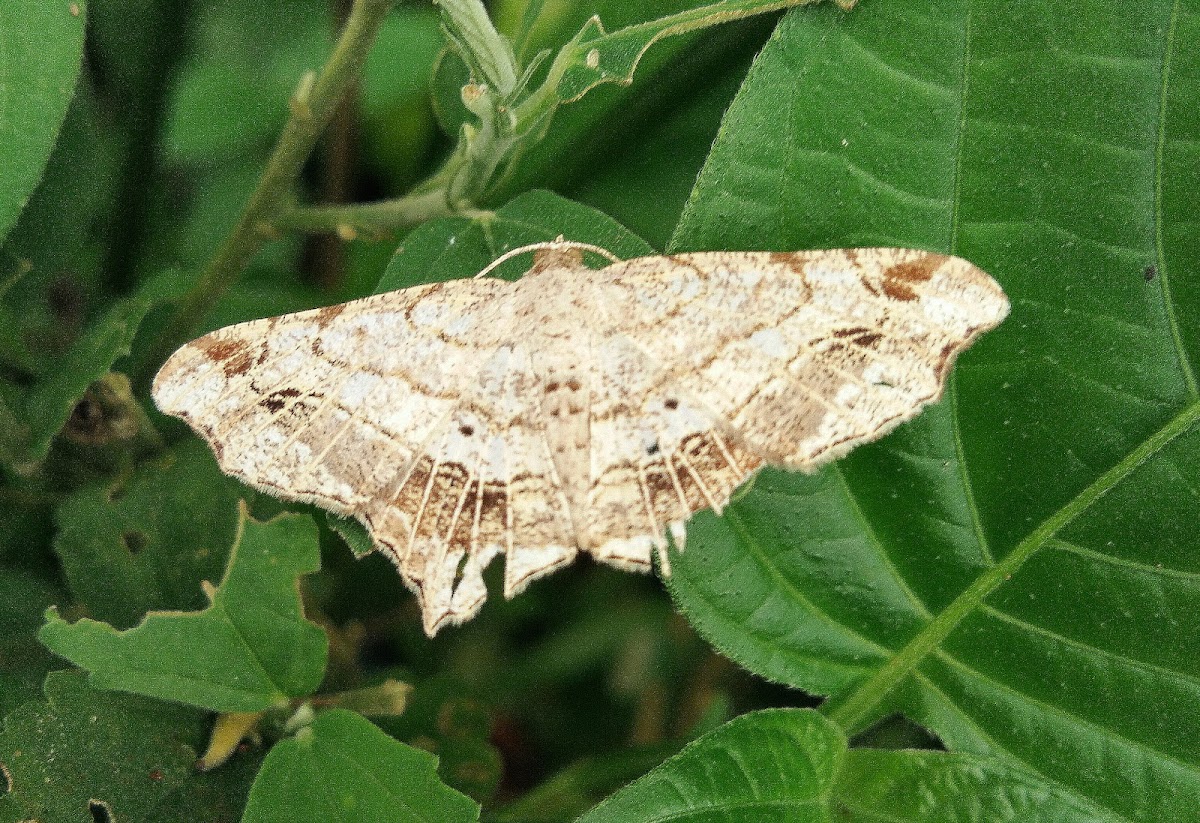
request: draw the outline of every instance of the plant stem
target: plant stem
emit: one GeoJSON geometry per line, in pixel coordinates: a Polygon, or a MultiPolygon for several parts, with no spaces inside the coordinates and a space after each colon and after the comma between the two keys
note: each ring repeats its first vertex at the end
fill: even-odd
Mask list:
{"type": "Polygon", "coordinates": [[[280,215],[273,223],[277,228],[297,230],[312,233],[336,233],[344,237],[360,233],[372,235],[387,235],[398,229],[416,225],[426,220],[451,214],[444,189],[370,203],[294,208],[280,215]]]}
{"type": "Polygon", "coordinates": [[[274,233],[273,221],[290,203],[291,188],[321,133],[334,114],[348,87],[360,77],[365,60],[381,25],[396,0],[354,0],[347,22],[326,64],[309,87],[304,80],[290,102],[291,113],[254,191],[245,205],[237,223],[195,284],[183,298],[156,345],[148,348],[149,355],[139,363],[135,373],[140,384],[166,355],[189,336],[195,325],[213,306],[222,294],[274,233]]]}

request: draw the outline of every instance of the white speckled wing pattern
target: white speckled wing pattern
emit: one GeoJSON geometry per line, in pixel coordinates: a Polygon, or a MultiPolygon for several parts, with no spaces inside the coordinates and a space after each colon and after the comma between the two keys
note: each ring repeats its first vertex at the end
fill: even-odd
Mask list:
{"type": "Polygon", "coordinates": [[[474,616],[487,596],[481,571],[499,553],[506,556],[505,594],[510,597],[583,551],[620,568],[650,569],[652,552],[668,574],[665,532],[683,549],[687,517],[707,507],[719,513],[739,484],[764,463],[808,471],[893,428],[939,397],[954,357],[1007,315],[1008,301],[994,280],[965,260],[911,249],[869,249],[782,253],[715,252],[632,259],[597,270],[585,267],[577,243],[539,244],[531,271],[514,283],[482,278],[420,286],[335,306],[231,326],[182,346],[155,378],[154,397],[162,411],[181,417],[209,441],[223,470],[262,490],[360,519],[420,599],[427,634],[474,616]]]}

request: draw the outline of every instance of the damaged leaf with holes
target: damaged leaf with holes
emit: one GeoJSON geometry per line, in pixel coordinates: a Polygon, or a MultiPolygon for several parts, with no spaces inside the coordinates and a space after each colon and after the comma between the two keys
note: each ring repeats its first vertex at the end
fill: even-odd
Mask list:
{"type": "Polygon", "coordinates": [[[106,624],[86,617],[69,624],[50,608],[38,637],[48,648],[90,672],[92,686],[178,701],[218,712],[255,712],[312,693],[321,681],[327,655],[327,639],[319,627],[304,619],[296,577],[315,571],[319,566],[315,525],[309,517],[296,514],[280,516],[264,524],[249,518],[243,503],[226,574],[218,587],[204,586],[212,604],[198,612],[151,612],[135,627],[121,632],[106,624]]]}

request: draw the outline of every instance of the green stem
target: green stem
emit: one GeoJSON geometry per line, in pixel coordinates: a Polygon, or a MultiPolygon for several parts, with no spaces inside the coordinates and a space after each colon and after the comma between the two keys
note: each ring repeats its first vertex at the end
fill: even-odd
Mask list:
{"type": "Polygon", "coordinates": [[[290,203],[291,188],[321,133],[331,119],[348,88],[360,77],[367,55],[385,18],[396,0],[354,0],[350,14],[332,53],[319,75],[307,89],[304,80],[290,103],[291,113],[254,191],[245,205],[236,225],[192,288],[184,297],[156,345],[148,348],[149,353],[136,370],[140,383],[174,347],[186,339],[197,324],[273,234],[273,221],[290,203]]]}
{"type": "Polygon", "coordinates": [[[297,207],[280,215],[274,222],[274,227],[312,233],[336,233],[344,237],[361,233],[382,236],[407,227],[414,226],[427,220],[452,214],[446,199],[446,191],[440,189],[377,202],[317,207],[297,207]]]}

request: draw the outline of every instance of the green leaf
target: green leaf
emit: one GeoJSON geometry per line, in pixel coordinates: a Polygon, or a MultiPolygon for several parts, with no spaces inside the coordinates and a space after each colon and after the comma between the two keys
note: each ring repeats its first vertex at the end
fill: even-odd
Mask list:
{"type": "MultiPolygon", "coordinates": [[[[609,82],[627,84],[631,82],[638,63],[647,50],[657,41],[665,37],[677,35],[755,15],[820,1],[816,0],[729,0],[664,16],[607,33],[598,17],[592,17],[555,58],[549,73],[559,102],[573,102],[599,84],[609,82]]],[[[853,6],[856,0],[848,0],[840,5],[853,6]]]]}
{"type": "Polygon", "coordinates": [[[1194,200],[1200,128],[1200,53],[1188,46],[1200,35],[1200,12],[1168,2],[1116,6],[1096,0],[1064,14],[1051,3],[869,3],[844,19],[827,9],[786,15],[731,107],[672,242],[676,248],[807,248],[897,244],[952,251],[991,271],[1012,298],[1013,315],[961,359],[943,402],[891,436],[810,477],[768,471],[723,517],[697,516],[671,579],[673,595],[700,631],[729,656],[768,678],[831,697],[822,710],[849,732],[897,711],[933,730],[954,751],[992,755],[1047,775],[1103,820],[1187,819],[1200,802],[1200,619],[1200,573],[1192,537],[1200,528],[1194,481],[1200,462],[1200,397],[1196,376],[1200,339],[1200,244],[1194,200]]]}
{"type": "Polygon", "coordinates": [[[1103,818],[1103,811],[1080,801],[1060,786],[995,758],[927,751],[894,751],[860,749],[847,752],[834,789],[834,806],[847,820],[925,822],[939,820],[1016,821],[1024,823],[1089,823],[1103,818]]]}
{"type": "Polygon", "coordinates": [[[0,11],[0,88],[4,88],[4,101],[0,109],[0,145],[4,146],[4,162],[0,164],[0,242],[5,237],[39,181],[66,113],[80,69],[85,25],[84,4],[48,3],[41,0],[10,0],[0,11]]]}
{"type": "Polygon", "coordinates": [[[717,821],[738,820],[779,821],[881,820],[922,822],[937,820],[1095,821],[1095,809],[1080,804],[1058,785],[993,758],[920,751],[847,750],[842,730],[814,710],[763,710],[739,717],[699,739],[634,783],[620,790],[579,819],[578,823],[601,823],[636,820],[717,821]]]}
{"type": "Polygon", "coordinates": [[[220,578],[238,531],[239,485],[222,474],[207,446],[199,439],[189,439],[155,460],[144,462],[130,477],[118,477],[80,489],[61,502],[56,517],[59,529],[54,546],[73,594],[93,618],[124,628],[135,624],[147,611],[167,609],[202,609],[208,603],[201,590],[201,582],[220,578]]]}
{"type": "Polygon", "coordinates": [[[614,794],[579,819],[579,823],[660,819],[707,821],[729,820],[782,821],[824,820],[834,779],[846,746],[841,730],[815,712],[804,710],[771,710],[741,716],[690,744],[679,753],[643,777],[614,794]]]}
{"type": "Polygon", "coordinates": [[[202,7],[197,24],[197,38],[204,48],[195,49],[193,57],[181,65],[171,96],[164,142],[168,154],[177,159],[198,163],[261,151],[279,131],[288,116],[288,101],[305,72],[320,69],[331,43],[330,19],[321,3],[307,2],[265,2],[245,6],[238,4],[213,4],[202,7]]]}
{"type": "Polygon", "coordinates": [[[157,805],[189,779],[196,756],[192,741],[200,738],[203,715],[193,710],[127,695],[108,694],[90,689],[80,673],[54,672],[45,681],[46,702],[29,702],[7,716],[0,734],[0,759],[11,781],[11,791],[0,798],[0,819],[14,810],[21,812],[16,819],[69,823],[92,819],[88,810],[108,810],[110,820],[144,820],[157,805]]]}
{"type": "MultiPolygon", "coordinates": [[[[377,293],[423,283],[448,281],[475,274],[506,251],[523,245],[554,240],[560,234],[570,240],[595,244],[625,259],[651,253],[649,246],[610,218],[595,210],[544,191],[533,191],[515,198],[495,212],[475,219],[447,218],[428,222],[412,233],[390,263],[377,288],[377,293]]],[[[496,270],[496,276],[514,280],[529,269],[532,259],[527,256],[508,261],[496,270]]]]}
{"type": "Polygon", "coordinates": [[[294,738],[279,742],[272,748],[252,789],[243,819],[247,823],[355,821],[453,823],[478,820],[479,808],[472,800],[439,782],[436,773],[436,757],[398,742],[355,713],[337,709],[320,714],[311,725],[300,730],[294,738]]]}
{"type": "Polygon", "coordinates": [[[35,633],[41,622],[41,615],[50,604],[62,598],[63,594],[57,587],[27,570],[10,567],[0,567],[0,716],[22,702],[40,697],[45,676],[57,662],[36,640],[35,633]]]}
{"type": "Polygon", "coordinates": [[[175,289],[174,276],[167,274],[151,281],[134,296],[118,302],[89,328],[62,359],[57,369],[45,377],[30,390],[26,402],[25,417],[29,431],[28,437],[16,466],[20,470],[27,471],[46,456],[52,439],[66,424],[72,412],[90,385],[108,372],[119,358],[129,353],[131,343],[142,321],[150,310],[165,301],[175,289]]]}
{"type": "Polygon", "coordinates": [[[399,194],[419,181],[428,168],[437,135],[437,128],[429,94],[429,78],[438,53],[444,46],[436,10],[428,6],[399,6],[385,21],[369,54],[362,81],[361,110],[363,136],[360,143],[366,165],[386,182],[388,191],[399,194]]]}
{"type": "Polygon", "coordinates": [[[97,236],[112,218],[119,185],[120,139],[106,128],[111,116],[89,82],[79,83],[40,182],[0,249],[0,331],[0,361],[13,369],[44,377],[58,371],[63,356],[84,332],[86,322],[99,317],[97,287],[109,273],[104,270],[105,249],[97,236]]]}
{"type": "Polygon", "coordinates": [[[49,649],[91,672],[90,683],[97,688],[120,690],[182,702],[222,712],[250,712],[263,710],[282,701],[311,694],[322,681],[328,643],[321,628],[304,620],[296,578],[320,567],[315,525],[307,515],[285,515],[263,524],[248,518],[243,504],[240,533],[232,551],[225,578],[212,595],[212,605],[200,612],[182,613],[158,612],[149,614],[138,627],[120,632],[105,624],[86,618],[69,625],[50,608],[38,637],[49,649]]]}
{"type": "Polygon", "coordinates": [[[500,754],[490,741],[494,721],[487,707],[471,696],[455,678],[435,676],[419,682],[409,697],[403,713],[377,718],[375,722],[389,735],[438,756],[438,775],[447,785],[481,803],[487,803],[495,792],[503,773],[503,762],[500,754]]]}

